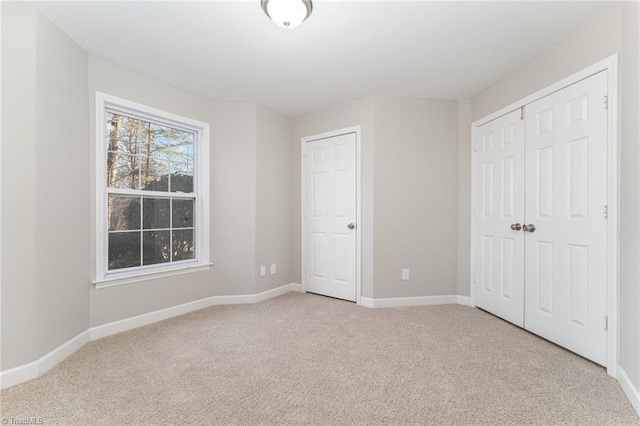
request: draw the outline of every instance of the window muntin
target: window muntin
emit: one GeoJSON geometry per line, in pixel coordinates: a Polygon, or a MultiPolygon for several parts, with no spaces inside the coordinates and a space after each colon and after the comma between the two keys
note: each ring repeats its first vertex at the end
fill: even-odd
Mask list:
{"type": "Polygon", "coordinates": [[[195,207],[193,150],[195,138],[194,133],[130,116],[107,108],[107,180],[108,254],[107,271],[195,259],[194,225],[195,207]],[[158,196],[158,192],[167,193],[162,196],[158,196]]]}
{"type": "Polygon", "coordinates": [[[210,266],[208,256],[208,147],[198,141],[208,141],[208,125],[203,123],[106,95],[97,93],[97,133],[100,149],[97,166],[98,177],[97,182],[97,256],[96,283],[157,273],[190,267],[210,266]]]}

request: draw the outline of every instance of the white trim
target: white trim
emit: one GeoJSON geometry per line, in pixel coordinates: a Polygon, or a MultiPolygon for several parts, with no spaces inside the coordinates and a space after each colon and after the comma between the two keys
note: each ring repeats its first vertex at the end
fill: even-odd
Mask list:
{"type": "Polygon", "coordinates": [[[457,295],[456,298],[456,303],[460,305],[471,307],[475,307],[476,306],[471,303],[471,298],[468,296],[457,295]]]}
{"type": "Polygon", "coordinates": [[[88,330],[84,331],[62,345],[48,353],[38,360],[38,369],[39,377],[45,373],[89,342],[90,338],[90,334],[88,330]]]}
{"type": "Polygon", "coordinates": [[[273,298],[283,295],[290,292],[303,292],[301,284],[294,283],[290,283],[270,290],[264,291],[255,295],[253,303],[257,303],[273,298]]]}
{"type": "Polygon", "coordinates": [[[384,308],[391,307],[414,306],[423,306],[447,304],[455,304],[472,307],[469,296],[455,295],[442,295],[440,296],[426,296],[414,297],[392,298],[381,298],[377,299],[365,297],[361,297],[361,306],[369,308],[384,308]]]}
{"type": "Polygon", "coordinates": [[[640,415],[640,390],[636,388],[631,380],[622,366],[618,365],[617,370],[618,374],[617,379],[623,391],[633,407],[639,417],[640,415]]]}
{"type": "Polygon", "coordinates": [[[85,330],[80,334],[51,351],[39,359],[28,364],[0,372],[0,389],[4,389],[27,381],[41,376],[45,373],[89,342],[90,335],[89,330],[85,330]]]}
{"type": "MultiPolygon", "coordinates": [[[[96,220],[95,224],[96,258],[96,273],[94,283],[115,282],[109,285],[100,285],[99,287],[127,284],[157,277],[160,272],[171,272],[171,276],[187,271],[189,266],[169,264],[136,267],[119,271],[108,271],[106,261],[108,251],[106,229],[107,225],[106,210],[107,197],[106,186],[106,151],[102,142],[105,138],[106,107],[128,115],[154,121],[177,128],[187,130],[195,133],[194,154],[194,194],[161,193],[162,196],[173,197],[196,197],[195,232],[196,258],[193,263],[198,266],[207,268],[211,266],[209,249],[210,221],[210,130],[209,124],[96,91],[95,96],[95,166],[95,186],[96,220]]],[[[157,192],[150,191],[149,195],[157,195],[157,192]]]]}
{"type": "Polygon", "coordinates": [[[611,69],[615,67],[617,70],[618,54],[615,54],[567,77],[530,95],[502,108],[495,112],[477,120],[472,123],[472,127],[478,127],[504,115],[516,110],[521,107],[536,101],[558,91],[598,73],[602,71],[611,69]]]}
{"type": "Polygon", "coordinates": [[[476,220],[475,216],[476,194],[474,182],[476,171],[476,154],[473,148],[476,140],[476,130],[480,126],[542,98],[605,70],[608,71],[608,157],[607,161],[608,175],[608,197],[609,219],[607,225],[607,312],[609,324],[607,334],[607,360],[606,365],[608,374],[616,378],[616,373],[618,357],[618,326],[617,322],[618,310],[618,279],[617,249],[618,243],[618,147],[617,121],[618,107],[617,103],[618,93],[618,53],[563,79],[516,102],[482,118],[472,122],[471,183],[471,197],[470,298],[470,305],[475,307],[475,248],[476,220]]]}
{"type": "Polygon", "coordinates": [[[38,360],[30,363],[0,372],[0,389],[5,389],[12,386],[34,379],[38,377],[38,360]]]}
{"type": "Polygon", "coordinates": [[[110,275],[100,280],[92,282],[97,289],[113,287],[140,281],[144,281],[167,277],[189,273],[209,270],[214,264],[202,264],[194,262],[186,265],[182,264],[172,265],[174,268],[164,268],[160,271],[146,271],[145,275],[125,277],[114,276],[110,275]]]}
{"type": "Polygon", "coordinates": [[[607,84],[608,98],[608,117],[607,129],[608,153],[607,168],[608,173],[607,202],[608,209],[607,232],[607,311],[608,319],[607,342],[607,371],[610,376],[617,377],[619,342],[618,327],[618,230],[619,206],[618,201],[619,185],[619,171],[618,167],[620,163],[618,147],[618,54],[607,59],[608,80],[607,84]]]}
{"type": "Polygon", "coordinates": [[[377,298],[379,299],[361,297],[362,306],[372,308],[406,307],[407,306],[424,306],[448,304],[458,304],[458,298],[465,296],[449,295],[442,295],[438,296],[427,296],[411,297],[389,298],[377,298]]]}
{"type": "Polygon", "coordinates": [[[4,389],[36,378],[41,376],[59,363],[91,341],[174,317],[205,308],[217,305],[240,304],[251,304],[261,302],[293,291],[302,293],[302,284],[292,283],[256,294],[244,295],[215,296],[167,308],[130,318],[106,324],[88,329],[48,353],[36,361],[4,371],[0,372],[0,389],[4,389]]]}
{"type": "Polygon", "coordinates": [[[375,306],[375,299],[366,297],[361,297],[360,300],[360,305],[367,308],[374,308],[375,306]]]}
{"type": "Polygon", "coordinates": [[[300,284],[289,283],[289,284],[256,294],[219,296],[214,296],[147,313],[137,316],[113,322],[91,328],[91,340],[95,340],[115,334],[133,329],[205,308],[218,305],[249,304],[257,303],[293,291],[303,291],[300,284]]]}
{"type": "Polygon", "coordinates": [[[214,296],[158,310],[144,314],[94,327],[90,328],[91,340],[95,340],[119,333],[127,331],[178,316],[195,311],[216,305],[245,304],[255,303],[255,295],[247,295],[214,296]]]}
{"type": "Polygon", "coordinates": [[[361,294],[362,286],[362,243],[361,239],[362,233],[362,209],[361,196],[362,192],[361,187],[361,126],[360,125],[309,136],[301,138],[301,152],[300,156],[301,166],[301,175],[300,179],[301,185],[301,271],[303,291],[306,291],[306,279],[305,266],[306,250],[305,231],[306,227],[305,210],[305,165],[306,143],[316,140],[323,139],[354,133],[356,137],[356,244],[356,298],[355,302],[359,305],[363,303],[361,294]]]}

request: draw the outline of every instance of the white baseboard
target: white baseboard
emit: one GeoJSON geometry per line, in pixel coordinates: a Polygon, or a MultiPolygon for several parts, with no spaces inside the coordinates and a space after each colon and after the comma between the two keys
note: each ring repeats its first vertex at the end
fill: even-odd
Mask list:
{"type": "Polygon", "coordinates": [[[214,296],[182,304],[121,320],[90,328],[91,340],[95,340],[126,331],[195,311],[216,305],[244,304],[255,303],[255,295],[233,295],[229,296],[214,296]]]}
{"type": "Polygon", "coordinates": [[[625,371],[619,364],[617,368],[618,381],[625,394],[631,403],[638,416],[640,416],[640,391],[635,386],[625,371]]]}
{"type": "Polygon", "coordinates": [[[448,304],[457,304],[459,296],[453,295],[444,295],[440,296],[405,297],[399,298],[382,298],[376,299],[372,298],[360,297],[361,305],[365,307],[378,308],[412,306],[422,306],[448,304]]]}
{"type": "Polygon", "coordinates": [[[87,343],[90,341],[90,333],[88,329],[42,357],[38,362],[39,364],[38,373],[39,377],[48,371],[56,365],[74,353],[87,343]]]}
{"type": "Polygon", "coordinates": [[[457,304],[470,307],[475,307],[475,305],[471,302],[471,298],[469,296],[465,296],[457,295],[457,304]]]}
{"type": "Polygon", "coordinates": [[[254,296],[256,300],[252,303],[256,303],[272,298],[285,294],[292,291],[299,292],[303,292],[302,284],[292,283],[285,285],[266,291],[259,293],[254,296]]]}
{"type": "Polygon", "coordinates": [[[256,294],[244,295],[214,296],[159,310],[133,317],[90,328],[91,340],[95,340],[115,334],[133,329],[205,308],[218,305],[245,304],[249,304],[256,303],[294,291],[302,291],[302,286],[298,284],[292,283],[256,294]]]}
{"type": "Polygon", "coordinates": [[[91,328],[87,330],[56,348],[36,361],[4,371],[0,372],[0,389],[4,389],[36,378],[45,373],[90,341],[125,331],[212,306],[219,305],[257,303],[293,291],[302,292],[302,284],[292,283],[256,294],[246,295],[216,296],[206,298],[122,320],[91,328]]]}
{"type": "Polygon", "coordinates": [[[36,378],[39,376],[38,371],[38,360],[30,363],[0,372],[0,389],[4,389],[36,378]]]}
{"type": "Polygon", "coordinates": [[[75,337],[56,348],[39,359],[28,364],[4,371],[0,372],[0,389],[4,389],[17,384],[39,377],[45,373],[89,342],[90,332],[86,330],[75,337]]]}
{"type": "Polygon", "coordinates": [[[360,305],[364,307],[370,308],[374,308],[375,307],[374,304],[375,299],[361,296],[360,299],[360,305]]]}

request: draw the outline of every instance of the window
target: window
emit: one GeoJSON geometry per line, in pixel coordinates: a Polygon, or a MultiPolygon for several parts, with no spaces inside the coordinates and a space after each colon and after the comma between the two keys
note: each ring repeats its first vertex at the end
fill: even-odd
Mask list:
{"type": "Polygon", "coordinates": [[[111,285],[148,278],[160,274],[209,266],[208,246],[209,224],[208,180],[209,175],[208,124],[189,119],[103,94],[96,93],[97,176],[96,241],[96,285],[111,285]]]}

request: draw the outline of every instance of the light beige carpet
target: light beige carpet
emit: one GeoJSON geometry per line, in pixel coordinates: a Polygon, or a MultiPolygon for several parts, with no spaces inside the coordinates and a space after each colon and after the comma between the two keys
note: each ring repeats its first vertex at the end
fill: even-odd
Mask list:
{"type": "Polygon", "coordinates": [[[214,307],[92,342],[39,379],[2,391],[2,417],[41,416],[46,424],[86,425],[151,424],[266,424],[270,425],[327,424],[339,425],[356,424],[640,424],[616,381],[607,375],[604,369],[480,310],[454,305],[404,308],[368,309],[345,302],[313,295],[292,293],[254,305],[214,307]]]}

